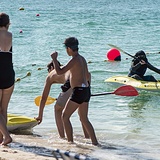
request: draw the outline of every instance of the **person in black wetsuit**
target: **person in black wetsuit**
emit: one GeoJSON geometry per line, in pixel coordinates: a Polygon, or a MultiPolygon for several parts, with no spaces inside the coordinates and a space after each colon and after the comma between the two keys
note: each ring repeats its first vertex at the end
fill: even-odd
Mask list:
{"type": "Polygon", "coordinates": [[[160,74],[160,70],[149,63],[147,58],[145,52],[141,50],[142,51],[138,51],[135,55],[134,57],[135,57],[132,61],[132,62],[129,74],[127,75],[130,77],[134,78],[138,80],[142,80],[147,81],[157,82],[157,80],[151,75],[145,75],[145,74],[147,70],[147,68],[148,68],[153,71],[160,74]]]}
{"type": "Polygon", "coordinates": [[[7,121],[7,114],[8,104],[9,102],[14,89],[15,75],[12,62],[12,33],[8,31],[10,23],[9,17],[8,15],[4,13],[0,13],[0,142],[2,145],[6,145],[11,142],[12,142],[12,139],[7,129],[7,125],[6,127],[7,121]]]}

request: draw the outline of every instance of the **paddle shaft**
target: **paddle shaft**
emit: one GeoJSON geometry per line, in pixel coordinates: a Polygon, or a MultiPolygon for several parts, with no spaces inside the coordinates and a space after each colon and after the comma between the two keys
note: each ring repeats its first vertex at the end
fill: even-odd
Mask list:
{"type": "Polygon", "coordinates": [[[138,58],[126,52],[120,48],[112,44],[107,44],[110,46],[117,49],[127,55],[138,60],[140,60],[138,58]]]}
{"type": "Polygon", "coordinates": [[[114,92],[105,92],[103,93],[91,94],[91,96],[99,96],[103,95],[114,94],[114,92]]]}

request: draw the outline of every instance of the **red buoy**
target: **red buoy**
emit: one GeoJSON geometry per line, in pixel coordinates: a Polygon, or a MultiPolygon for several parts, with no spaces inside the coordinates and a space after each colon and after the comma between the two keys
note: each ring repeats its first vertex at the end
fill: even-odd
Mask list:
{"type": "Polygon", "coordinates": [[[113,48],[109,50],[108,51],[106,54],[106,58],[107,56],[108,60],[115,61],[121,61],[121,56],[119,50],[118,50],[114,48],[113,48]]]}

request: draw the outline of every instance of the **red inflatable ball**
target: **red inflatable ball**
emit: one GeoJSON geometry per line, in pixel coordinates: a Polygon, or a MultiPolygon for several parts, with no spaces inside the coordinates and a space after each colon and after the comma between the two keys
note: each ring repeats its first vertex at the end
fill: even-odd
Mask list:
{"type": "Polygon", "coordinates": [[[118,50],[114,48],[113,48],[109,50],[108,51],[106,54],[106,58],[107,56],[108,60],[115,61],[121,61],[121,56],[119,50],[118,50]]]}

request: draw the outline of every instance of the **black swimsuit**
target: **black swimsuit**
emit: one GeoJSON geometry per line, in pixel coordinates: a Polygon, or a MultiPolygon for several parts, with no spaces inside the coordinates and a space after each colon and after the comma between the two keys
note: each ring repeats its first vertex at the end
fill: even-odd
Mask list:
{"type": "Polygon", "coordinates": [[[90,86],[86,87],[77,87],[73,88],[73,92],[70,99],[71,100],[79,104],[82,104],[84,102],[89,102],[91,95],[90,86]]]}
{"type": "Polygon", "coordinates": [[[10,52],[6,52],[0,51],[0,89],[6,89],[10,87],[14,84],[15,80],[15,73],[13,68],[12,57],[12,53],[10,52]]]}
{"type": "Polygon", "coordinates": [[[66,92],[69,88],[71,88],[69,79],[64,83],[65,84],[61,86],[62,92],[66,92]]]}
{"type": "MultiPolygon", "coordinates": [[[[90,88],[90,84],[88,81],[89,86],[87,87],[77,87],[73,88],[73,90],[72,94],[70,98],[70,100],[75,102],[79,104],[80,104],[84,102],[89,102],[91,94],[90,88]]],[[[65,84],[61,86],[62,92],[66,92],[69,88],[71,88],[70,82],[69,79],[65,82],[65,84]]]]}

